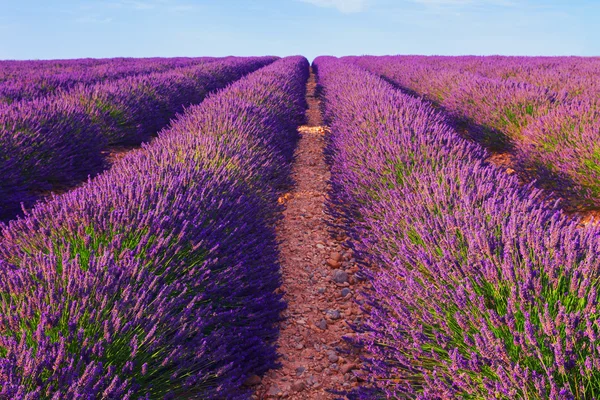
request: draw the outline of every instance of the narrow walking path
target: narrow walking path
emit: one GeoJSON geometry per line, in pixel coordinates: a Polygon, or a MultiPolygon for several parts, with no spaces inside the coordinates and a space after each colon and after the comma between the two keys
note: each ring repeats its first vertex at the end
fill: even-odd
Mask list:
{"type": "Polygon", "coordinates": [[[354,275],[358,270],[351,252],[341,244],[344,238],[340,236],[331,237],[325,210],[325,202],[328,190],[329,169],[324,160],[325,133],[319,108],[319,101],[315,93],[316,85],[312,72],[307,87],[307,99],[309,106],[307,113],[308,124],[299,128],[301,137],[297,148],[293,176],[297,185],[280,199],[286,206],[283,219],[278,227],[282,268],[284,297],[288,304],[278,343],[283,368],[270,371],[259,384],[256,378],[253,383],[258,383],[254,398],[259,399],[281,398],[302,399],[330,399],[337,398],[329,390],[340,391],[349,389],[357,385],[360,378],[358,358],[353,348],[344,341],[343,336],[352,336],[352,330],[348,324],[360,318],[361,312],[355,300],[360,296],[361,284],[354,275]]]}

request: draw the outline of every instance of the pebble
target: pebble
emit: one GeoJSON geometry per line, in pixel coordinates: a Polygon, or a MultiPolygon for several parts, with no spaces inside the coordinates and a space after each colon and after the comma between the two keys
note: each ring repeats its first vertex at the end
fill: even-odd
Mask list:
{"type": "Polygon", "coordinates": [[[346,364],[344,364],[340,369],[340,370],[344,375],[352,370],[357,368],[356,364],[350,363],[346,364]]]}
{"type": "Polygon", "coordinates": [[[325,288],[318,288],[317,291],[319,294],[324,294],[326,290],[325,288]]]}
{"type": "Polygon", "coordinates": [[[272,385],[268,392],[268,395],[273,396],[277,396],[281,394],[282,394],[282,390],[276,385],[272,385]]]}
{"type": "Polygon", "coordinates": [[[340,262],[342,259],[342,255],[338,252],[332,252],[330,256],[331,259],[337,262],[340,262]]]}
{"type": "Polygon", "coordinates": [[[294,347],[298,350],[302,350],[304,347],[302,343],[299,343],[294,347]]]}
{"type": "Polygon", "coordinates": [[[327,323],[325,319],[321,319],[316,325],[318,328],[322,330],[326,330],[327,328],[327,323]]]}
{"type": "Polygon", "coordinates": [[[306,379],[306,383],[310,386],[312,386],[318,383],[318,382],[317,378],[313,375],[311,375],[306,379]]]}
{"type": "Polygon", "coordinates": [[[328,317],[332,319],[333,320],[337,320],[341,318],[341,314],[340,311],[336,310],[328,310],[326,313],[328,317]]]}
{"type": "Polygon", "coordinates": [[[324,249],[325,247],[325,246],[319,243],[315,245],[317,246],[316,247],[319,249],[324,249]]]}
{"type": "Polygon", "coordinates": [[[302,366],[296,368],[296,374],[299,376],[306,371],[306,368],[302,366]]]}
{"type": "Polygon", "coordinates": [[[261,383],[262,380],[261,379],[258,375],[252,375],[248,377],[244,383],[244,386],[255,386],[261,383]]]}
{"type": "Polygon", "coordinates": [[[302,381],[296,381],[292,384],[291,389],[296,392],[300,392],[304,390],[306,388],[306,384],[302,381]]]}
{"type": "Polygon", "coordinates": [[[345,297],[351,293],[350,289],[346,288],[345,288],[341,290],[341,294],[344,298],[345,297]]]}
{"type": "Polygon", "coordinates": [[[338,269],[337,269],[333,271],[332,279],[337,283],[346,283],[348,280],[348,275],[345,271],[338,269]]]}
{"type": "Polygon", "coordinates": [[[327,265],[331,267],[332,268],[339,268],[341,266],[340,262],[330,258],[326,261],[327,265]]]}
{"type": "Polygon", "coordinates": [[[339,356],[334,353],[330,353],[328,356],[328,358],[331,363],[335,363],[339,360],[339,356]]]}

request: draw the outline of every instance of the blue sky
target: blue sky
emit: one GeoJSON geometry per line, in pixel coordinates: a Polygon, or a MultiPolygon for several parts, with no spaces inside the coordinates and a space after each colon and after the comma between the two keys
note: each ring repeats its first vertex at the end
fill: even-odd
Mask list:
{"type": "Polygon", "coordinates": [[[290,55],[302,54],[311,59],[320,54],[342,55],[355,54],[449,54],[578,55],[600,55],[600,0],[285,0],[70,0],[58,1],[36,0],[0,0],[0,59],[32,59],[129,56],[133,57],[158,56],[290,55]]]}

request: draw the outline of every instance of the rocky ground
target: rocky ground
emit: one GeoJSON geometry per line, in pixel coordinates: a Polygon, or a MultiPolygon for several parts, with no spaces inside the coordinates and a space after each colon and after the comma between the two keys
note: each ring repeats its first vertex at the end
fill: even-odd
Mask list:
{"type": "Polygon", "coordinates": [[[296,184],[291,191],[280,198],[285,205],[284,217],[278,227],[280,246],[283,282],[282,288],[288,307],[284,314],[278,346],[282,368],[270,371],[262,380],[257,376],[251,377],[246,384],[255,386],[255,399],[285,398],[298,399],[331,399],[341,397],[330,392],[347,390],[360,384],[362,379],[357,351],[342,338],[355,335],[349,325],[360,320],[362,314],[359,307],[363,285],[352,252],[343,245],[344,239],[342,234],[332,234],[325,211],[325,203],[328,190],[329,169],[324,160],[325,132],[319,110],[319,102],[315,94],[316,84],[312,73],[307,88],[307,98],[309,105],[307,113],[308,124],[299,128],[301,136],[297,150],[293,174],[296,184]]]}

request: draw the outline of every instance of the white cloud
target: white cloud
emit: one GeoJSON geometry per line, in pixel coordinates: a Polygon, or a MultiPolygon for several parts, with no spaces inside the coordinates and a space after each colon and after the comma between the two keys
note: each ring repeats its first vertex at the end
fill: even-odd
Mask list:
{"type": "Polygon", "coordinates": [[[367,4],[367,0],[300,0],[306,3],[312,4],[320,7],[335,8],[344,13],[353,13],[360,12],[366,9],[367,4]]]}

